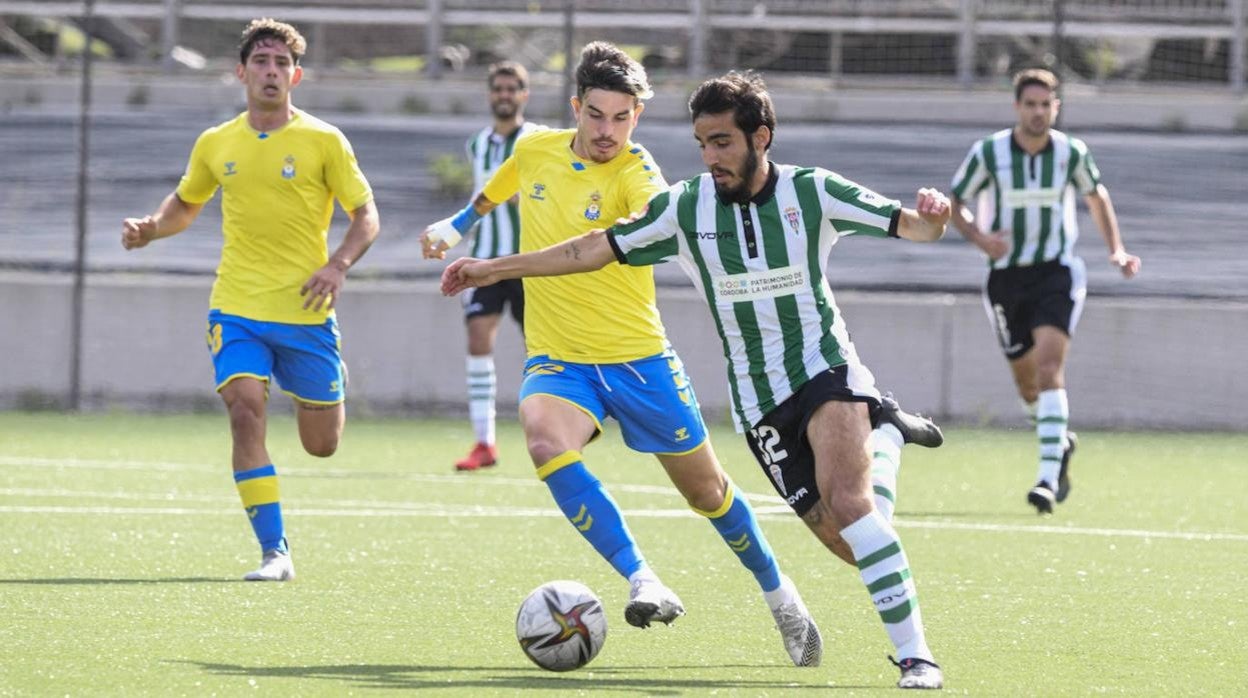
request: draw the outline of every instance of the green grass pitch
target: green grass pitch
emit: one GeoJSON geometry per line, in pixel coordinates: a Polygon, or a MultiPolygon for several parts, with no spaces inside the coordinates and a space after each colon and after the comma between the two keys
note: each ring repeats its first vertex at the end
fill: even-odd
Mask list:
{"type": "MultiPolygon", "coordinates": [[[[706,522],[689,513],[652,458],[628,452],[613,430],[587,450],[588,463],[614,491],[647,558],[686,603],[689,614],[671,626],[637,630],[622,622],[627,587],[560,516],[530,467],[515,423],[500,424],[503,464],[487,472],[457,474],[449,467],[471,440],[466,422],[438,420],[352,420],[338,455],[323,461],[302,454],[290,418],[272,419],[269,445],[279,473],[298,579],[290,584],[247,584],[238,578],[259,561],[256,547],[228,473],[228,427],[224,416],[0,414],[0,695],[46,695],[433,695],[809,695],[818,688],[856,696],[895,691],[896,670],[884,658],[892,649],[855,571],[829,555],[776,498],[737,435],[716,426],[714,440],[727,469],[751,496],[784,569],[795,579],[826,637],[823,667],[792,668],[756,586],[706,522]],[[532,587],[558,577],[580,580],[598,592],[608,610],[609,632],[603,652],[587,668],[566,674],[546,673],[527,662],[514,639],[514,610],[532,587]]],[[[1035,441],[1030,432],[951,429],[940,450],[905,449],[896,519],[914,571],[929,640],[946,672],[947,691],[976,695],[1222,695],[1242,692],[1248,616],[1242,590],[1248,570],[1248,439],[1245,435],[1082,432],[1072,497],[1052,518],[1039,519],[1023,501],[1034,474],[1035,441]]]]}

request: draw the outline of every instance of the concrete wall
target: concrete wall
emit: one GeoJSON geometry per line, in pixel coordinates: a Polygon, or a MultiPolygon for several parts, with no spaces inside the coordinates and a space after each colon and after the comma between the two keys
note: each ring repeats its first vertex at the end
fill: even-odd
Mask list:
{"type": "MultiPolygon", "coordinates": [[[[1073,423],[1078,426],[1248,430],[1248,414],[1240,409],[1248,381],[1240,356],[1248,341],[1248,304],[1091,298],[1085,310],[1067,371],[1073,423]]],[[[978,296],[843,293],[837,297],[861,357],[874,372],[880,388],[894,391],[905,407],[965,423],[1022,424],[1007,367],[997,348],[978,296]]],[[[114,405],[158,409],[215,404],[212,370],[204,340],[209,278],[100,276],[88,281],[85,303],[83,393],[90,407],[114,405]]],[[[350,373],[349,399],[353,411],[465,412],[464,337],[459,300],[440,297],[433,282],[377,282],[350,280],[338,311],[350,373]]],[[[0,272],[0,316],[6,320],[0,343],[0,408],[63,399],[69,388],[71,281],[69,276],[0,272]]],[[[709,419],[726,419],[729,402],[719,339],[702,302],[691,289],[660,289],[660,306],[673,343],[682,355],[709,419]]],[[[509,323],[500,333],[498,351],[500,413],[514,409],[524,352],[519,332],[509,323]]]]}
{"type": "MultiPolygon", "coordinates": [[[[868,89],[807,82],[796,88],[777,78],[771,92],[785,123],[855,121],[879,124],[930,123],[999,127],[1015,120],[1010,90],[1002,85],[972,89],[868,89]]],[[[1123,128],[1171,131],[1242,131],[1248,128],[1248,97],[1226,89],[1177,89],[1159,90],[1099,89],[1093,86],[1073,85],[1064,90],[1063,127],[1074,130],[1123,128]]],[[[443,80],[312,76],[299,85],[295,103],[315,113],[362,112],[372,114],[411,114],[414,107],[432,114],[472,114],[474,118],[488,115],[479,80],[443,80]]],[[[94,78],[93,105],[98,112],[161,110],[171,108],[218,109],[224,114],[242,109],[243,91],[230,74],[169,77],[101,73],[94,78]]],[[[77,77],[0,75],[0,110],[77,109],[80,87],[77,77]]],[[[647,102],[647,117],[685,121],[691,83],[657,85],[655,97],[647,102]]],[[[536,84],[527,112],[530,118],[556,124],[569,110],[558,86],[536,84]]]]}

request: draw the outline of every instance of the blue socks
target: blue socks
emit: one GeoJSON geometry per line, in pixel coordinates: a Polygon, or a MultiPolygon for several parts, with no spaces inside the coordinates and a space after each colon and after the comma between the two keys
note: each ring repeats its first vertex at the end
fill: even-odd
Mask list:
{"type": "Polygon", "coordinates": [[[743,565],[752,572],[763,591],[768,592],[777,589],[781,584],[779,570],[772,549],[760,529],[752,508],[745,498],[736,494],[734,485],[729,480],[724,502],[718,510],[711,512],[694,509],[697,513],[707,517],[726,543],[737,555],[743,565]]]}
{"type": "Polygon", "coordinates": [[[625,579],[646,565],[623,519],[619,507],[602,486],[600,482],[583,464],[581,454],[576,451],[566,451],[538,468],[537,475],[549,488],[558,506],[572,524],[594,548],[625,579]]]}
{"type": "Polygon", "coordinates": [[[287,552],[276,471],[274,465],[270,464],[258,468],[234,473],[234,479],[242,502],[263,552],[274,550],[287,552]]]}

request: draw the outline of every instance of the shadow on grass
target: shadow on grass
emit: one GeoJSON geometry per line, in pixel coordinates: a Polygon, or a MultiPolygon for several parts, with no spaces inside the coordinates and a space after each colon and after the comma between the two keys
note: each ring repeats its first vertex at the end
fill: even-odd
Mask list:
{"type": "Polygon", "coordinates": [[[33,585],[85,585],[172,584],[225,583],[243,582],[241,579],[208,577],[178,577],[174,578],[48,578],[14,579],[0,579],[0,585],[14,585],[18,584],[33,585]]]}
{"type": "MultiPolygon", "coordinates": [[[[706,671],[707,665],[589,668],[573,673],[557,674],[534,668],[442,666],[422,665],[380,665],[358,664],[315,666],[260,667],[188,661],[173,661],[197,667],[208,673],[223,676],[335,680],[349,683],[360,688],[384,688],[406,690],[433,688],[526,690],[543,692],[558,691],[597,691],[612,690],[643,693],[647,695],[679,695],[689,690],[702,694],[722,689],[737,689],[758,693],[780,689],[791,690],[866,689],[872,686],[832,686],[825,684],[804,685],[793,681],[780,680],[648,678],[657,670],[706,671]]],[[[721,668],[766,668],[760,665],[725,665],[721,668]]]]}

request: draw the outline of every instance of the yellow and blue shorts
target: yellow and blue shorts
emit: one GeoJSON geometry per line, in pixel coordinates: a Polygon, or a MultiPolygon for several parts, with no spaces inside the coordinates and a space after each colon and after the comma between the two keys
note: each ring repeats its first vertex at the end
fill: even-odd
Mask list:
{"type": "Polygon", "coordinates": [[[527,360],[519,397],[521,402],[533,395],[545,395],[566,401],[579,408],[594,420],[599,436],[604,418],[611,417],[618,421],[625,444],[635,451],[663,455],[680,455],[694,451],[706,441],[707,433],[694,392],[680,359],[672,349],[662,353],[630,362],[611,364],[587,364],[555,360],[542,354],[527,360]]]}
{"type": "Polygon", "coordinates": [[[273,377],[282,391],[303,402],[314,404],[336,404],[345,400],[345,369],[341,357],[341,339],[336,319],[332,316],[320,325],[306,325],[259,321],[224,313],[214,309],[210,311],[208,318],[207,343],[214,365],[217,391],[236,378],[248,377],[267,382],[273,377]]]}

